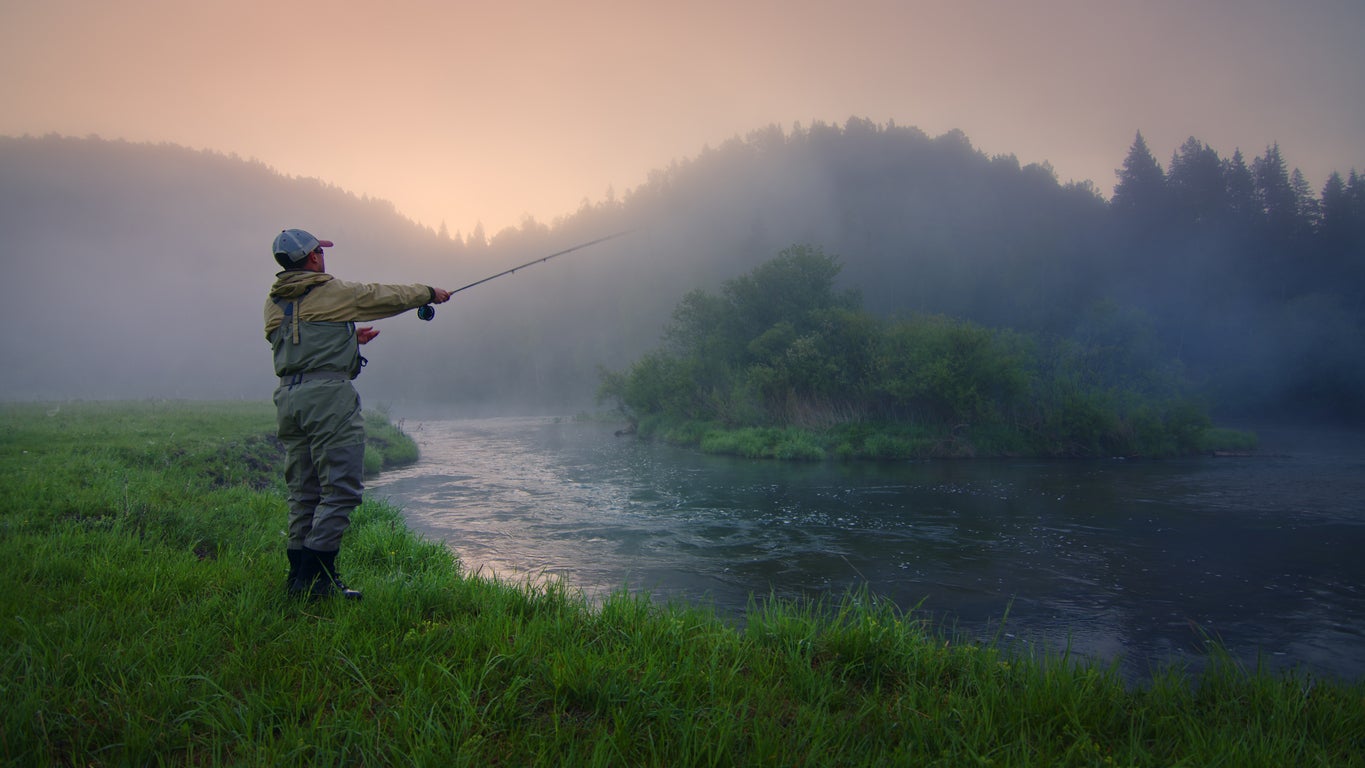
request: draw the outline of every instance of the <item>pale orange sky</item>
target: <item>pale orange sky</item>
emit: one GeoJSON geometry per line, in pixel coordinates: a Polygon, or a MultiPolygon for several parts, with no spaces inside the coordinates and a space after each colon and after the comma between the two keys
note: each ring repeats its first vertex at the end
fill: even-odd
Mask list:
{"type": "Polygon", "coordinates": [[[886,0],[689,2],[349,0],[0,0],[0,135],[55,133],[180,144],[259,160],[285,174],[318,178],[357,193],[390,200],[409,218],[466,234],[480,221],[489,235],[530,215],[544,223],[644,183],[649,172],[770,124],[843,123],[851,116],[921,128],[933,136],[959,127],[987,154],[1014,154],[1024,163],[1049,161],[1062,181],[1090,179],[1107,195],[1137,129],[1162,163],[1191,134],[1227,157],[1239,146],[1250,160],[1274,141],[1318,192],[1330,171],[1365,170],[1365,3],[1360,0],[886,0]]]}

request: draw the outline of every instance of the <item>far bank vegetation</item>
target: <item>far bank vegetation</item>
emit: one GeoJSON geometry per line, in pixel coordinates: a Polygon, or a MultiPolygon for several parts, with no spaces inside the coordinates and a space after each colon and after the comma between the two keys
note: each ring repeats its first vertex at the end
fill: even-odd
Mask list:
{"type": "Polygon", "coordinates": [[[1207,409],[1194,398],[1178,364],[1161,358],[1145,318],[1112,305],[1097,306],[1069,338],[1050,338],[987,327],[939,315],[882,318],[863,310],[859,293],[835,288],[841,262],[817,248],[795,245],[749,273],[725,283],[718,294],[694,289],[675,307],[663,344],[621,372],[603,371],[599,398],[615,403],[642,437],[655,437],[717,453],[785,459],[864,458],[882,459],[1007,456],[1074,457],[1169,457],[1225,448],[1252,448],[1253,436],[1213,429],[1207,409]]]}

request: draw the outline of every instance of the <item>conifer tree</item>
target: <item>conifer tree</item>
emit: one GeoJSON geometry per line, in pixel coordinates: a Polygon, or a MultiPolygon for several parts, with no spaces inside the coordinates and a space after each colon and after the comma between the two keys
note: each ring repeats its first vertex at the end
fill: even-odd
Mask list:
{"type": "Polygon", "coordinates": [[[1322,190],[1320,206],[1321,216],[1319,231],[1327,240],[1333,240],[1334,233],[1348,224],[1351,212],[1351,203],[1344,180],[1339,172],[1332,172],[1322,190]]]}
{"type": "Polygon", "coordinates": [[[1117,171],[1118,180],[1112,201],[1113,210],[1126,222],[1141,227],[1158,226],[1165,221],[1168,207],[1166,181],[1164,172],[1139,131],[1121,169],[1117,171]]]}
{"type": "Polygon", "coordinates": [[[1172,157],[1167,183],[1171,193],[1171,202],[1176,217],[1183,225],[1207,225],[1226,216],[1228,195],[1223,172],[1223,164],[1215,150],[1191,136],[1172,157]]]}
{"type": "Polygon", "coordinates": [[[1277,242],[1291,237],[1298,228],[1298,205],[1288,170],[1277,143],[1266,149],[1266,154],[1253,161],[1252,171],[1258,203],[1269,234],[1277,242]]]}
{"type": "Polygon", "coordinates": [[[1230,217],[1236,225],[1248,228],[1261,220],[1261,212],[1257,197],[1254,177],[1241,152],[1238,148],[1229,160],[1224,162],[1223,167],[1227,206],[1230,217]]]}
{"type": "Polygon", "coordinates": [[[1290,183],[1294,196],[1298,230],[1298,234],[1305,237],[1309,236],[1316,230],[1320,220],[1320,205],[1304,175],[1299,168],[1295,168],[1290,177],[1290,183]]]}

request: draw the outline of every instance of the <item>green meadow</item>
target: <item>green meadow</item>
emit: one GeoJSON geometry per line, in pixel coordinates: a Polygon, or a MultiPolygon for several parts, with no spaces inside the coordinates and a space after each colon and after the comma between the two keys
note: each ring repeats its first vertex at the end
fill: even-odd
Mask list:
{"type": "MultiPolygon", "coordinates": [[[[0,764],[18,766],[758,766],[1316,766],[1365,764],[1365,683],[1246,669],[1212,647],[1204,672],[1162,668],[1138,685],[1125,684],[1111,667],[1019,648],[959,641],[868,593],[838,595],[816,604],[755,599],[741,628],[695,606],[663,604],[625,590],[593,601],[561,585],[503,583],[468,572],[445,547],[413,534],[393,506],[368,502],[357,511],[338,564],[346,580],[366,593],[364,602],[302,602],[285,598],[284,498],[269,403],[148,402],[0,405],[0,722],[0,764]]],[[[371,469],[412,460],[416,448],[379,415],[372,420],[371,469]]]]}

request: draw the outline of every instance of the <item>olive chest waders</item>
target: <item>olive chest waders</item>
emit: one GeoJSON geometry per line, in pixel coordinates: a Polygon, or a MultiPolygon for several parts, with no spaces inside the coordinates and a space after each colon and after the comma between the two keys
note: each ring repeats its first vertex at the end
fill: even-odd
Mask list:
{"type": "Polygon", "coordinates": [[[293,384],[283,383],[275,393],[278,435],[285,448],[285,478],[289,491],[288,552],[291,568],[290,593],[320,598],[337,594],[358,600],[361,593],[347,589],[336,572],[335,561],[353,509],[361,503],[363,487],[364,428],[358,395],[344,374],[339,377],[319,377],[293,384]]]}

